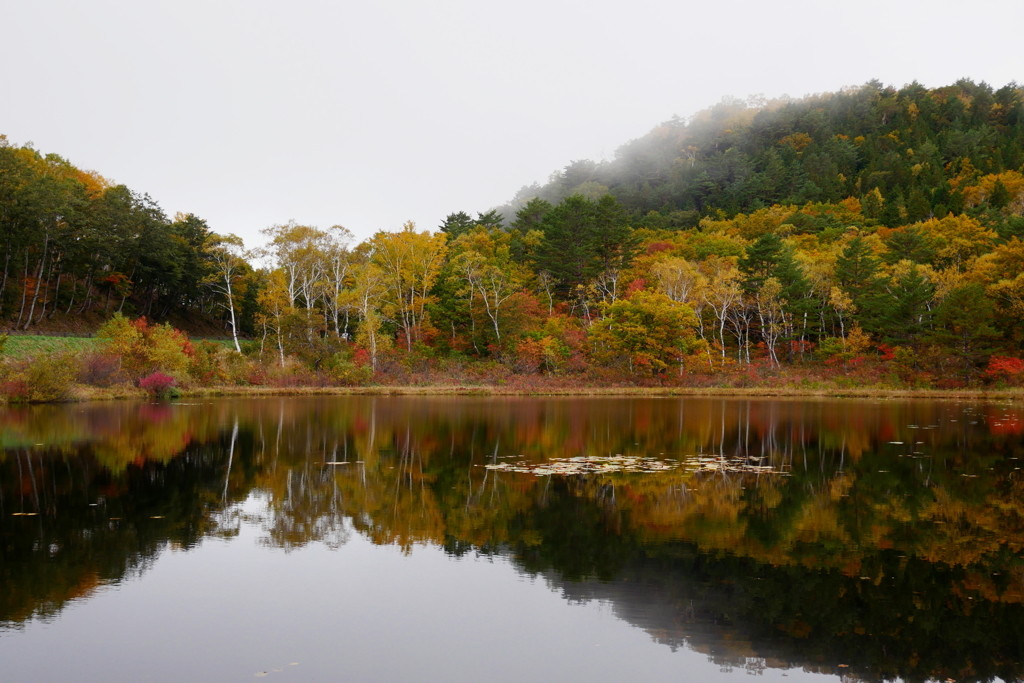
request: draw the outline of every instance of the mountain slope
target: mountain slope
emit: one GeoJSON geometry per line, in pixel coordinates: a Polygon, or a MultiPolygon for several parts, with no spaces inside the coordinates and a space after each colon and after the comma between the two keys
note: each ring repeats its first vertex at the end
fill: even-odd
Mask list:
{"type": "Polygon", "coordinates": [[[576,192],[595,199],[607,190],[629,210],[637,227],[685,227],[695,225],[700,216],[746,212],[774,204],[802,205],[808,202],[836,202],[849,196],[865,199],[876,189],[879,207],[889,207],[889,216],[878,216],[885,225],[960,212],[971,200],[962,195],[963,180],[1020,169],[1024,163],[1024,90],[1014,82],[999,89],[962,79],[951,86],[929,89],[915,83],[896,89],[873,81],[859,87],[792,100],[726,100],[687,119],[674,118],[655,127],[649,134],[620,146],[611,162],[575,161],[553,175],[547,184],[523,187],[501,211],[508,219],[533,196],[555,203],[576,192]]]}

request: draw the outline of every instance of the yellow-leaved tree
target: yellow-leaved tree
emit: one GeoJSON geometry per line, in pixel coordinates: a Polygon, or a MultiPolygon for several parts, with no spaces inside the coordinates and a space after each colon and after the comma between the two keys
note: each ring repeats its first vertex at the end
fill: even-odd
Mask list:
{"type": "Polygon", "coordinates": [[[529,277],[529,271],[525,266],[514,261],[511,254],[511,234],[497,228],[480,225],[459,237],[453,244],[455,269],[464,284],[471,303],[479,302],[492,325],[498,346],[502,345],[501,315],[504,304],[525,285],[529,277]]]}
{"type": "Polygon", "coordinates": [[[641,290],[634,293],[628,298],[620,299],[604,307],[604,317],[592,327],[590,333],[596,356],[608,360],[624,357],[631,373],[645,368],[652,373],[663,372],[676,363],[682,372],[684,357],[700,350],[702,343],[698,341],[696,333],[696,316],[688,305],[679,303],[660,293],[641,290]]]}
{"type": "Polygon", "coordinates": [[[277,269],[270,273],[264,286],[259,292],[257,299],[260,309],[256,317],[257,325],[262,329],[261,350],[261,356],[268,338],[273,339],[278,351],[280,366],[285,367],[285,320],[295,312],[288,289],[288,284],[284,270],[277,269]]]}
{"type": "Polygon", "coordinates": [[[446,235],[440,232],[433,234],[428,231],[417,232],[413,221],[408,221],[399,232],[378,232],[369,242],[372,263],[379,269],[383,282],[385,295],[381,312],[387,317],[397,322],[402,330],[407,349],[411,351],[414,342],[420,340],[424,328],[428,325],[427,306],[433,299],[429,294],[441,270],[447,250],[446,235]]]}
{"type": "Polygon", "coordinates": [[[361,319],[355,339],[356,344],[363,347],[369,354],[372,368],[376,372],[380,353],[391,347],[391,339],[380,333],[384,320],[380,310],[381,304],[385,299],[387,288],[383,271],[373,261],[363,261],[354,268],[354,280],[353,301],[361,319]]]}
{"type": "Polygon", "coordinates": [[[950,214],[942,218],[932,218],[915,226],[930,238],[934,239],[938,247],[938,261],[953,266],[962,272],[970,267],[974,259],[990,251],[999,237],[994,231],[982,225],[977,219],[964,215],[950,214]]]}

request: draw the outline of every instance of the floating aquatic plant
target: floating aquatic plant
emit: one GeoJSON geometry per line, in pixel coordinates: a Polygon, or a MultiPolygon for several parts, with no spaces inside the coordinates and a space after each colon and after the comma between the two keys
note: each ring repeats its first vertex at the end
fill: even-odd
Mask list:
{"type": "Polygon", "coordinates": [[[484,467],[493,470],[534,474],[539,476],[623,472],[658,472],[671,470],[679,468],[679,463],[659,460],[655,458],[617,455],[615,456],[581,456],[569,458],[553,458],[541,463],[533,463],[524,461],[489,464],[484,467]]]}
{"type": "Polygon", "coordinates": [[[660,459],[649,457],[616,455],[612,456],[580,456],[569,458],[554,458],[538,463],[522,460],[484,465],[489,470],[532,474],[537,476],[603,474],[622,472],[633,473],[653,473],[677,470],[696,472],[749,473],[758,474],[783,474],[773,466],[760,464],[760,459],[711,457],[707,456],[687,456],[681,461],[673,459],[660,459]]]}

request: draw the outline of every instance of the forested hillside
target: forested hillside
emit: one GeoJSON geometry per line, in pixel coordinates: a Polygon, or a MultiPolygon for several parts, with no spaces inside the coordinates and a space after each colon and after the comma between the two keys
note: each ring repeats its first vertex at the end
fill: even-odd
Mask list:
{"type": "MultiPolygon", "coordinates": [[[[204,221],[189,213],[169,219],[150,196],[113,183],[94,171],[84,171],[56,154],[43,154],[30,146],[16,147],[0,135],[0,245],[3,271],[0,277],[0,328],[21,331],[44,327],[56,317],[65,322],[86,316],[94,329],[99,320],[115,312],[164,318],[178,312],[177,318],[193,325],[217,310],[216,283],[211,276],[219,253],[233,248],[233,241],[212,233],[204,221]]],[[[89,329],[71,324],[71,329],[89,329]]]]}
{"type": "Polygon", "coordinates": [[[1014,84],[998,89],[963,81],[945,88],[867,86],[795,101],[724,102],[686,121],[673,120],[621,148],[609,163],[573,162],[543,187],[523,188],[510,206],[475,215],[454,211],[434,233],[408,225],[355,244],[348,230],[286,223],[265,228],[266,246],[248,251],[237,237],[216,235],[198,216],[166,217],[151,199],[30,148],[0,144],[0,220],[4,229],[0,316],[11,329],[29,330],[54,314],[194,319],[213,315],[235,340],[236,355],[182,346],[175,361],[143,345],[173,338],[140,323],[133,334],[120,322],[104,328],[135,379],[155,370],[172,370],[180,383],[506,382],[522,376],[585,383],[774,384],[780,381],[928,387],[1024,383],[1024,241],[1024,91],[1014,84]]]}
{"type": "MultiPolygon", "coordinates": [[[[728,216],[777,204],[833,203],[849,197],[868,199],[865,216],[890,227],[977,206],[983,198],[965,194],[965,181],[978,176],[1019,170],[1024,162],[1024,106],[1016,83],[997,89],[963,79],[952,86],[930,89],[914,83],[897,90],[873,81],[861,87],[794,100],[728,99],[687,119],[674,118],[654,128],[650,133],[619,148],[612,162],[575,161],[553,176],[545,186],[524,187],[503,211],[509,216],[535,196],[555,203],[575,192],[595,198],[608,191],[629,211],[635,227],[694,227],[699,217],[722,211],[728,216]]],[[[995,203],[1008,201],[1001,193],[995,203]]]]}

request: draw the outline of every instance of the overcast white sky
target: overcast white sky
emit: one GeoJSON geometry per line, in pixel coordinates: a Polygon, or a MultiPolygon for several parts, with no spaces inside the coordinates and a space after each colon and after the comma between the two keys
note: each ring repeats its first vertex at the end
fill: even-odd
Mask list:
{"type": "Polygon", "coordinates": [[[260,241],[259,229],[291,219],[322,227],[341,223],[363,239],[379,229],[396,230],[408,219],[433,230],[449,212],[486,210],[575,159],[611,157],[618,146],[676,114],[687,116],[728,96],[799,96],[877,79],[898,86],[914,80],[933,87],[967,77],[997,86],[1024,79],[1020,35],[1024,4],[1018,0],[845,2],[805,1],[714,2],[529,0],[510,2],[403,0],[360,2],[232,0],[88,0],[7,0],[0,11],[0,132],[18,145],[28,142],[155,198],[169,215],[188,211],[205,218],[216,232],[236,232],[252,245],[260,241]]]}

